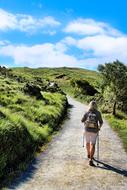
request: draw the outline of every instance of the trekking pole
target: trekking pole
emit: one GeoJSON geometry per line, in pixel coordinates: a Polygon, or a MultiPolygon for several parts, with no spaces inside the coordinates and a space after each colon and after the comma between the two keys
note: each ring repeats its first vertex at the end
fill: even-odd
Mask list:
{"type": "Polygon", "coordinates": [[[99,133],[98,131],[97,144],[97,162],[98,160],[97,165],[99,165],[98,161],[99,163],[99,133]]]}
{"type": "Polygon", "coordinates": [[[83,131],[83,148],[84,146],[84,139],[85,133],[83,131]]]}

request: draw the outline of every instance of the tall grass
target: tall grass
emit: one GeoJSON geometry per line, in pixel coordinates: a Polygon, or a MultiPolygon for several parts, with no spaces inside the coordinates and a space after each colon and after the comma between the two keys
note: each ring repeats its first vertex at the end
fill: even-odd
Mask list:
{"type": "Polygon", "coordinates": [[[116,117],[110,114],[106,114],[104,115],[105,117],[108,121],[110,125],[117,133],[121,139],[124,147],[127,152],[127,118],[126,114],[121,112],[117,112],[118,114],[116,117]]]}
{"type": "MultiPolygon", "coordinates": [[[[19,170],[25,168],[28,162],[35,156],[35,152],[39,150],[41,146],[48,142],[50,138],[51,133],[55,130],[59,128],[59,125],[64,115],[67,108],[67,100],[65,95],[58,93],[42,92],[44,99],[42,100],[38,100],[34,97],[24,94],[23,90],[22,90],[25,83],[21,83],[17,82],[13,79],[5,78],[0,76],[0,143],[0,187],[2,186],[2,182],[9,174],[9,176],[19,170]]],[[[29,76],[26,80],[30,80],[32,76],[32,73],[30,78],[29,76]]]]}

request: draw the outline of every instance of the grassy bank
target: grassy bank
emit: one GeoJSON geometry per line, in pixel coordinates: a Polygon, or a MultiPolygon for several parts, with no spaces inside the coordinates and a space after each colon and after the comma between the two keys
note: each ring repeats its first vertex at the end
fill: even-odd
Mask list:
{"type": "Polygon", "coordinates": [[[117,112],[117,113],[116,117],[110,114],[105,114],[104,116],[109,123],[111,127],[112,127],[114,131],[116,131],[119,136],[121,139],[124,147],[127,153],[127,116],[126,114],[121,112],[117,112]]]}
{"type": "Polygon", "coordinates": [[[0,188],[3,182],[6,178],[11,179],[15,174],[20,172],[21,170],[25,169],[28,163],[35,155],[36,151],[38,151],[44,144],[48,142],[53,131],[55,131],[59,129],[61,121],[62,121],[66,113],[67,107],[67,101],[66,97],[63,93],[46,91],[40,91],[41,95],[41,98],[29,94],[24,92],[24,88],[25,82],[19,82],[14,79],[9,78],[1,76],[0,79],[0,139],[0,183],[0,188]]]}

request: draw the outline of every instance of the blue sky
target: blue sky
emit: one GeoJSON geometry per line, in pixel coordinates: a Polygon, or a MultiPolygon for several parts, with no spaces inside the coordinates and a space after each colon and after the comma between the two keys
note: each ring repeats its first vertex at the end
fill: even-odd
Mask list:
{"type": "Polygon", "coordinates": [[[0,16],[1,20],[0,25],[0,64],[8,67],[25,66],[36,68],[37,67],[60,67],[64,66],[73,67],[78,67],[96,70],[97,66],[106,62],[111,62],[117,59],[127,64],[127,21],[126,23],[127,17],[126,10],[127,4],[126,0],[117,1],[115,0],[108,0],[104,1],[100,0],[66,0],[62,1],[58,0],[21,0],[23,1],[15,0],[0,0],[0,16]]]}

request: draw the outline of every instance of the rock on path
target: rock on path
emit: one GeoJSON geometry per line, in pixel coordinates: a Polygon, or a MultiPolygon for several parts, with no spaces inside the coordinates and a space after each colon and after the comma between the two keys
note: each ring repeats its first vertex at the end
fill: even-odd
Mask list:
{"type": "Polygon", "coordinates": [[[101,163],[96,167],[89,167],[85,149],[83,149],[82,144],[82,139],[83,125],[80,121],[83,114],[87,109],[87,106],[80,103],[69,97],[69,103],[73,106],[70,112],[70,119],[67,119],[64,123],[63,129],[54,137],[52,141],[44,152],[35,159],[26,172],[21,175],[8,189],[25,190],[103,190],[127,190],[127,155],[122,147],[121,141],[108,125],[105,121],[102,130],[101,128],[100,137],[100,159],[101,163]]]}

